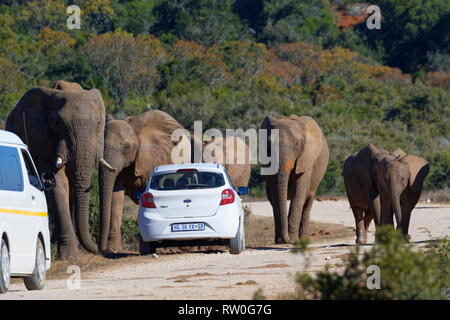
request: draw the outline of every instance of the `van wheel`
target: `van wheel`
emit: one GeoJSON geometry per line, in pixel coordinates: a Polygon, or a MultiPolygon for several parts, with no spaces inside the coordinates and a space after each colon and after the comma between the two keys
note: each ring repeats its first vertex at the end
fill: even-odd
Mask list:
{"type": "Polygon", "coordinates": [[[24,278],[24,284],[28,290],[43,290],[45,283],[45,276],[46,272],[45,267],[45,253],[44,246],[39,238],[37,242],[36,252],[35,267],[32,275],[24,278]]]}
{"type": "Polygon", "coordinates": [[[0,241],[0,293],[5,293],[8,291],[10,280],[10,260],[9,251],[5,241],[2,238],[0,241]]]}
{"type": "Polygon", "coordinates": [[[230,253],[233,254],[239,254],[245,250],[245,240],[244,225],[241,217],[237,233],[235,237],[231,239],[230,240],[230,253]]]}
{"type": "Polygon", "coordinates": [[[140,234],[139,237],[139,251],[140,255],[145,255],[152,254],[156,253],[156,246],[155,242],[144,242],[140,234]]]}

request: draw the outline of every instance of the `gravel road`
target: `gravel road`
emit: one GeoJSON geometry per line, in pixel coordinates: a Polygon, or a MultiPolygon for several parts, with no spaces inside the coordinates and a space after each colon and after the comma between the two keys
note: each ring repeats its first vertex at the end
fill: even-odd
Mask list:
{"type": "MultiPolygon", "coordinates": [[[[18,281],[11,285],[10,292],[4,295],[0,295],[0,299],[174,299],[196,299],[200,300],[213,299],[251,299],[258,288],[263,289],[264,295],[269,298],[278,298],[281,294],[295,290],[295,273],[304,270],[305,262],[302,255],[291,253],[289,246],[275,245],[267,247],[247,250],[239,255],[232,255],[222,251],[160,255],[157,259],[150,256],[130,258],[130,263],[116,265],[112,263],[111,267],[98,271],[81,274],[80,287],[76,288],[77,282],[68,274],[67,279],[47,281],[46,288],[42,291],[27,291],[22,283],[18,281]],[[68,289],[67,283],[74,288],[68,289]]],[[[417,242],[428,240],[432,237],[443,237],[450,234],[450,205],[428,204],[417,204],[412,214],[410,230],[412,241],[417,242]]],[[[354,227],[353,215],[346,200],[338,201],[315,201],[312,208],[311,219],[316,221],[342,224],[349,227],[354,227]]],[[[355,236],[335,243],[320,243],[314,245],[309,271],[321,270],[325,264],[338,264],[341,260],[342,255],[348,253],[353,246],[355,236]]],[[[269,202],[251,202],[247,204],[255,215],[272,216],[272,211],[269,202]]],[[[369,235],[369,242],[374,241],[374,227],[372,223],[369,235]]]]}

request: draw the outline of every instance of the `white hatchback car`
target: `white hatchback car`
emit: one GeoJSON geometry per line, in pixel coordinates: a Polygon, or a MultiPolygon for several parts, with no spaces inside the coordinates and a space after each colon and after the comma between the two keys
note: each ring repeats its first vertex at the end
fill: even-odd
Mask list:
{"type": "Polygon", "coordinates": [[[244,213],[239,195],[245,195],[248,191],[247,187],[240,187],[236,189],[224,167],[218,164],[198,163],[168,165],[157,167],[152,174],[144,194],[140,198],[140,205],[138,217],[140,236],[139,248],[142,255],[156,252],[156,247],[165,247],[199,245],[220,245],[229,244],[231,254],[238,254],[245,250],[244,221],[244,213]]]}

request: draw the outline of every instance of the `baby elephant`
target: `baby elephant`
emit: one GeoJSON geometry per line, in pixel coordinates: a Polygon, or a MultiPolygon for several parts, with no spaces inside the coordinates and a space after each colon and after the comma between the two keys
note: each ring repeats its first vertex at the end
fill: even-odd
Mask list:
{"type": "Polygon", "coordinates": [[[408,234],[409,225],[411,213],[418,201],[422,192],[424,180],[428,174],[430,169],[429,163],[424,159],[420,157],[412,155],[408,155],[398,158],[392,156],[384,158],[377,166],[376,170],[378,187],[380,195],[381,207],[381,225],[393,224],[393,217],[394,213],[397,224],[397,229],[401,229],[404,235],[408,234]]]}

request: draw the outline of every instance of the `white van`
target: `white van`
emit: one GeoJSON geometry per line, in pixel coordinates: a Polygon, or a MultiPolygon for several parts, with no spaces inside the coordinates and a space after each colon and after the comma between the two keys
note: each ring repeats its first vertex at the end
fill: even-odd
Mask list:
{"type": "Polygon", "coordinates": [[[46,180],[46,187],[41,181],[27,147],[16,134],[0,129],[0,293],[7,292],[11,277],[23,277],[26,288],[30,290],[41,290],[44,286],[46,270],[50,269],[51,261],[50,241],[47,205],[44,190],[48,190],[54,187],[54,179],[46,180]]]}

